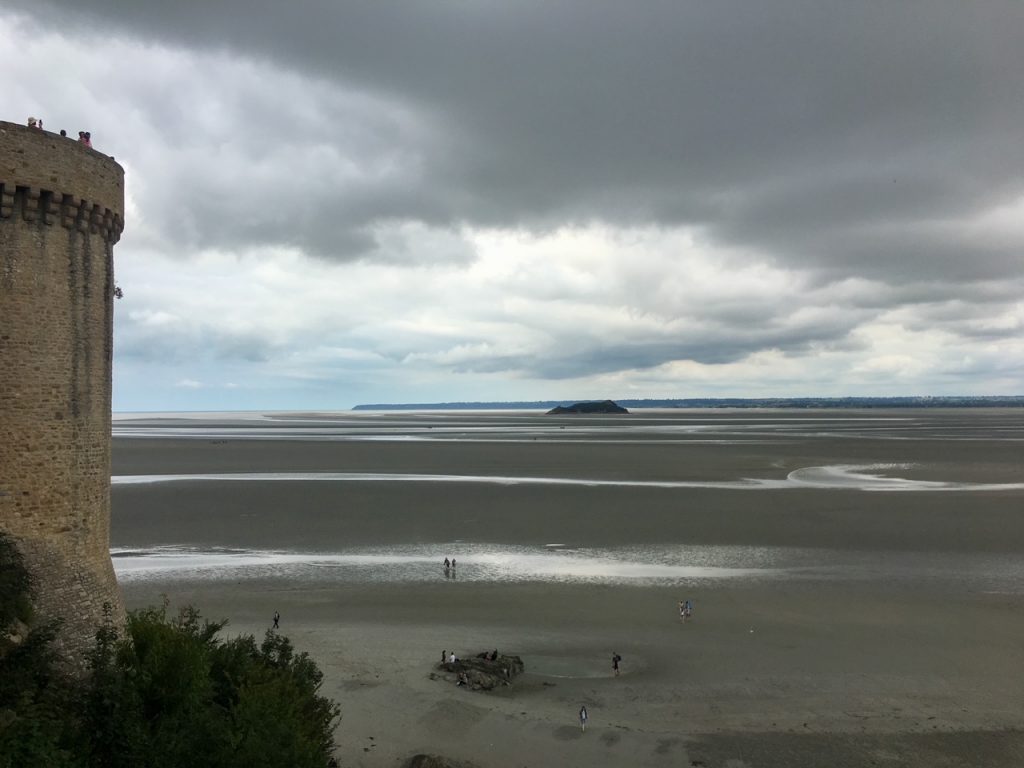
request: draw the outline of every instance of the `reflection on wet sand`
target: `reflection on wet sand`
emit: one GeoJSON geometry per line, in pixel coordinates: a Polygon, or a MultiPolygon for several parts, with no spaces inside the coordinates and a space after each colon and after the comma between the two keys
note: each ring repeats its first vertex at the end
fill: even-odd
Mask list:
{"type": "MultiPolygon", "coordinates": [[[[459,579],[465,582],[512,583],[535,582],[650,586],[695,585],[727,580],[746,582],[898,582],[905,588],[915,584],[949,589],[1024,594],[1024,562],[1013,556],[985,554],[887,553],[801,548],[718,546],[587,548],[502,546],[463,542],[445,547],[419,548],[406,546],[344,552],[314,552],[168,546],[145,548],[115,548],[110,552],[120,581],[158,580],[213,581],[225,579],[273,579],[307,584],[334,583],[437,582],[440,556],[454,548],[458,551],[459,579]]],[[[444,578],[455,578],[454,569],[443,569],[444,578]]]]}

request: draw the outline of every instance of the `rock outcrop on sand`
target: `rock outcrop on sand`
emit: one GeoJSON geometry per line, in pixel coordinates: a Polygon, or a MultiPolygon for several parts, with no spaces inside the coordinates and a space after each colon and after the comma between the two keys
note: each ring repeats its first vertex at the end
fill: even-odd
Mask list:
{"type": "Polygon", "coordinates": [[[581,402],[568,406],[557,406],[546,413],[550,415],[589,414],[628,414],[629,411],[610,400],[595,402],[581,402]]]}
{"type": "MultiPolygon", "coordinates": [[[[524,672],[524,665],[520,657],[515,655],[498,654],[496,658],[490,658],[491,654],[484,652],[475,657],[437,664],[437,669],[443,673],[442,678],[454,684],[459,681],[460,676],[465,675],[466,683],[471,690],[491,690],[498,687],[510,685],[513,678],[524,672]]],[[[438,677],[437,673],[432,673],[432,677],[438,677]]]]}
{"type": "Polygon", "coordinates": [[[470,762],[454,760],[437,755],[427,754],[416,754],[406,764],[406,768],[477,768],[476,764],[470,762]]]}

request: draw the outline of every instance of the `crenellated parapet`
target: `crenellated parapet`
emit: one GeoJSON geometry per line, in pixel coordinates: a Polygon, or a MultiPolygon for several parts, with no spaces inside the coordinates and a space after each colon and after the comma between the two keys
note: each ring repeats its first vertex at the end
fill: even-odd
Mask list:
{"type": "Polygon", "coordinates": [[[19,185],[15,182],[8,182],[0,178],[0,219],[21,218],[27,222],[39,221],[46,225],[58,225],[64,228],[101,236],[112,245],[118,242],[123,229],[123,222],[121,215],[100,203],[82,199],[70,193],[19,185]]]}
{"type": "Polygon", "coordinates": [[[22,216],[48,223],[63,223],[66,217],[77,223],[84,218],[89,228],[101,229],[108,221],[110,233],[119,232],[124,213],[124,170],[113,158],[74,140],[57,134],[0,120],[0,184],[4,185],[0,205],[0,217],[10,217],[17,208],[22,216]],[[46,215],[52,216],[52,221],[46,221],[46,215]]]}

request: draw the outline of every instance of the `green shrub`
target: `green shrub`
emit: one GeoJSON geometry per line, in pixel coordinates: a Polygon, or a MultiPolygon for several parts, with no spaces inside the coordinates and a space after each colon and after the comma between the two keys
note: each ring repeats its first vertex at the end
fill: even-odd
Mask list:
{"type": "Polygon", "coordinates": [[[0,629],[6,629],[15,619],[27,623],[31,620],[31,596],[34,585],[30,574],[24,564],[23,557],[10,538],[0,533],[0,629]]]}
{"type": "MultiPolygon", "coordinates": [[[[49,766],[56,768],[175,768],[193,766],[216,768],[326,768],[334,747],[333,730],[340,716],[337,703],[320,695],[322,673],[307,653],[296,654],[290,640],[270,631],[259,646],[251,634],[224,640],[217,637],[227,622],[204,621],[197,610],[189,606],[168,619],[166,599],[162,606],[130,612],[123,638],[112,624],[109,610],[89,659],[90,675],[84,680],[67,677],[57,663],[52,644],[57,628],[54,624],[34,627],[20,644],[0,647],[0,767],[49,766]]],[[[31,583],[17,550],[0,534],[0,615],[13,622],[29,602],[31,583]]]]}
{"type": "MultiPolygon", "coordinates": [[[[18,643],[0,641],[0,768],[20,768],[24,766],[51,766],[65,768],[84,765],[77,757],[68,733],[68,723],[74,719],[74,691],[69,680],[58,671],[52,644],[58,624],[50,623],[30,628],[18,643]]],[[[32,617],[31,591],[34,586],[20,553],[9,538],[0,533],[0,633],[1,639],[16,620],[28,624],[32,617]]]]}
{"type": "Polygon", "coordinates": [[[217,637],[225,622],[205,622],[193,607],[184,608],[176,618],[168,619],[165,606],[129,613],[127,638],[119,641],[101,633],[93,660],[93,682],[86,707],[86,731],[96,735],[91,744],[91,765],[113,768],[144,766],[159,768],[197,764],[227,768],[255,768],[286,765],[296,768],[325,768],[334,746],[333,729],[339,717],[337,704],[319,694],[323,675],[306,653],[296,655],[288,639],[269,632],[259,648],[250,634],[225,641],[217,637]]]}

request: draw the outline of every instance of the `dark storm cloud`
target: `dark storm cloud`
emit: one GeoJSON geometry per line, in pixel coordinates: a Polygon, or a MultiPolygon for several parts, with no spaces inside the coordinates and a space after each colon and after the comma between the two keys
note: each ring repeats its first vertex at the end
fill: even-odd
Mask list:
{"type": "Polygon", "coordinates": [[[523,367],[534,375],[544,378],[565,378],[628,370],[643,370],[676,360],[688,360],[707,365],[716,365],[737,362],[756,352],[771,349],[793,355],[804,354],[815,348],[849,344],[847,337],[853,323],[838,313],[832,318],[818,318],[813,322],[790,328],[764,326],[754,323],[715,327],[699,327],[687,332],[654,340],[634,339],[629,341],[589,339],[563,341],[564,347],[534,361],[523,361],[523,367]]]}
{"type": "MultiPolygon", "coordinates": [[[[410,164],[383,182],[354,184],[309,200],[293,236],[299,246],[348,258],[373,252],[372,224],[383,219],[537,228],[598,220],[619,224],[698,224],[720,243],[753,245],[782,263],[821,269],[828,280],[854,274],[902,281],[923,271],[957,281],[999,277],[1020,270],[1020,238],[988,244],[932,235],[928,223],[937,216],[961,220],[991,204],[1024,194],[1024,144],[1018,127],[1024,123],[1024,3],[991,1],[851,2],[557,2],[189,3],[51,2],[22,3],[26,12],[140,37],[267,61],[391,100],[442,129],[422,136],[390,135],[411,149],[410,164]]],[[[213,216],[196,215],[196,236],[218,240],[279,238],[285,222],[224,225],[224,210],[213,216]]],[[[294,93],[266,94],[278,107],[264,112],[286,122],[294,93]]],[[[343,115],[325,113],[324,135],[344,124],[343,115]]],[[[339,142],[340,150],[362,154],[360,143],[339,142]]]]}
{"type": "MultiPolygon", "coordinates": [[[[728,211],[723,211],[712,227],[722,241],[745,244],[767,250],[789,265],[820,270],[820,279],[836,279],[852,274],[897,282],[913,281],[925,275],[959,281],[998,279],[1021,274],[1024,254],[1024,229],[1011,234],[981,231],[970,224],[973,217],[982,216],[987,209],[1024,196],[1024,179],[1009,170],[990,169],[971,178],[967,170],[952,163],[941,174],[937,165],[925,170],[895,171],[888,169],[859,170],[848,179],[838,173],[787,184],[785,188],[749,192],[728,211]]],[[[1018,163],[1018,159],[1007,157],[1007,162],[1018,163]]]]}
{"type": "MultiPolygon", "coordinates": [[[[588,329],[576,324],[558,329],[555,343],[538,347],[529,354],[494,354],[485,338],[459,339],[458,345],[462,351],[455,362],[446,363],[446,354],[436,355],[438,364],[460,373],[516,373],[542,379],[559,379],[585,377],[627,370],[647,370],[675,360],[688,360],[705,365],[717,365],[741,361],[754,353],[768,349],[799,356],[822,350],[853,349],[860,345],[848,335],[864,316],[835,308],[808,314],[803,320],[795,322],[781,314],[771,319],[753,311],[747,316],[737,311],[707,311],[676,328],[623,335],[598,327],[588,329]]],[[[394,348],[391,353],[398,360],[407,356],[394,348]]]]}
{"type": "MultiPolygon", "coordinates": [[[[907,321],[906,326],[913,330],[940,329],[975,342],[994,341],[1018,338],[1024,333],[1024,320],[1002,322],[994,321],[993,317],[1003,316],[1009,318],[1013,307],[1013,301],[978,306],[961,300],[951,300],[944,302],[916,307],[912,318],[907,321]]],[[[1018,291],[1018,297],[1023,286],[1019,283],[1014,286],[1018,291]]]]}
{"type": "Polygon", "coordinates": [[[189,102],[176,114],[152,118],[148,139],[132,153],[150,179],[159,179],[159,183],[141,184],[137,192],[140,205],[160,235],[189,252],[205,247],[229,250],[247,246],[280,245],[297,247],[306,253],[346,262],[366,256],[395,261],[395,254],[382,253],[375,229],[381,220],[436,220],[431,200],[423,197],[419,172],[426,128],[400,107],[350,89],[342,91],[323,81],[308,81],[258,65],[247,65],[214,57],[181,64],[168,86],[189,94],[189,102]],[[203,68],[215,68],[224,82],[209,87],[195,86],[203,68]],[[287,109],[281,109],[282,94],[287,93],[287,109]],[[231,92],[232,101],[223,102],[224,93],[231,92]]]}

